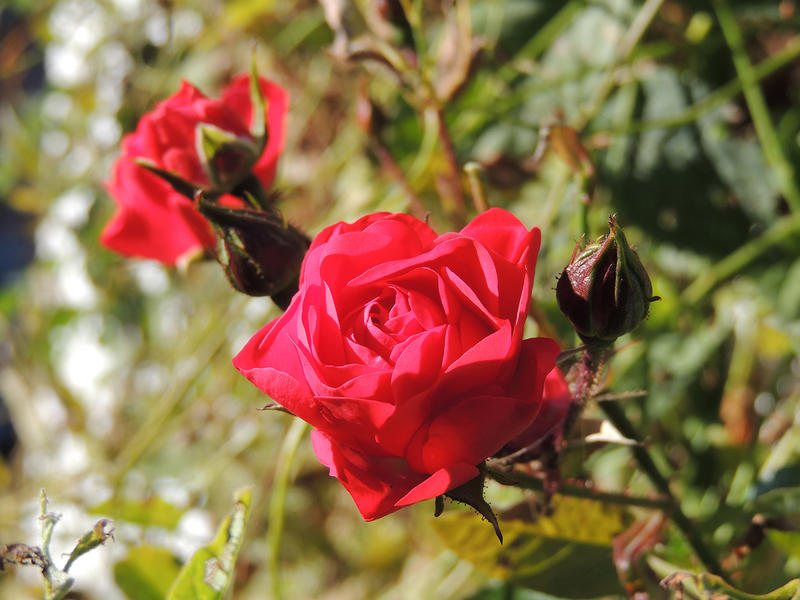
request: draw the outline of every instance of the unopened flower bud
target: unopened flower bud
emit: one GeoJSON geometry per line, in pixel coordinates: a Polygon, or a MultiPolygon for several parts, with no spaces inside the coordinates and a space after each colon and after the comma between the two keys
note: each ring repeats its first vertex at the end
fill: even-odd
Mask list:
{"type": "Polygon", "coordinates": [[[238,136],[212,125],[201,123],[196,126],[196,148],[199,157],[213,188],[218,191],[227,191],[233,188],[250,175],[252,166],[256,163],[261,153],[256,141],[242,136],[238,136]]]}
{"type": "Polygon", "coordinates": [[[286,308],[297,286],[301,264],[310,243],[303,233],[285,221],[281,214],[276,211],[265,211],[246,208],[230,208],[202,198],[197,201],[198,209],[213,225],[218,237],[218,260],[223,267],[232,286],[239,291],[252,296],[271,296],[282,308],[286,308]]]}
{"type": "Polygon", "coordinates": [[[650,302],[658,298],[653,297],[650,279],[636,253],[628,244],[623,232],[612,215],[609,221],[610,234],[580,250],[580,242],[575,248],[571,262],[560,275],[556,289],[557,302],[563,314],[569,319],[584,342],[606,344],[631,331],[647,316],[650,302]]]}

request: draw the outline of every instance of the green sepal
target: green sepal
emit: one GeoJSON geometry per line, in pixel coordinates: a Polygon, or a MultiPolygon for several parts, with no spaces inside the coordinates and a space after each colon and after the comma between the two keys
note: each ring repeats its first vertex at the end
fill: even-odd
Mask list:
{"type": "Polygon", "coordinates": [[[266,126],[265,116],[266,112],[266,102],[261,89],[257,68],[256,49],[254,45],[252,53],[250,81],[250,97],[252,109],[250,132],[255,141],[259,151],[259,155],[264,151],[268,138],[268,132],[266,126]]]}
{"type": "Polygon", "coordinates": [[[215,190],[220,191],[227,191],[235,187],[249,176],[252,167],[257,161],[260,155],[259,149],[253,140],[240,137],[212,125],[200,122],[196,127],[195,134],[196,150],[205,171],[215,190]]]}
{"type": "MultiPolygon", "coordinates": [[[[486,468],[484,462],[477,466],[480,472],[478,476],[458,487],[448,491],[444,495],[456,501],[469,505],[485,518],[493,526],[496,536],[502,545],[503,540],[503,536],[496,516],[488,503],[483,496],[484,486],[486,474],[486,468]]],[[[443,506],[439,496],[436,502],[436,512],[435,517],[442,513],[443,506]]]]}
{"type": "Polygon", "coordinates": [[[158,176],[171,185],[172,188],[177,192],[194,201],[195,195],[201,188],[183,178],[177,174],[171,172],[158,167],[148,159],[141,157],[133,158],[133,162],[158,176]]]}

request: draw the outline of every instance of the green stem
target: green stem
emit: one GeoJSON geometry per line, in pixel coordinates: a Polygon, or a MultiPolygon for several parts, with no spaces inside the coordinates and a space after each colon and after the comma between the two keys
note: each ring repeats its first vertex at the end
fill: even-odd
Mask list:
{"type": "Polygon", "coordinates": [[[112,479],[115,489],[121,482],[123,477],[130,469],[145,453],[153,451],[157,445],[157,438],[167,425],[180,403],[188,394],[192,387],[206,370],[207,366],[224,347],[228,339],[228,325],[244,305],[243,300],[233,303],[232,307],[219,313],[209,320],[209,326],[194,340],[195,346],[194,354],[197,358],[197,368],[185,378],[176,378],[162,400],[154,404],[143,424],[120,451],[115,460],[112,479]],[[201,340],[208,341],[203,347],[196,343],[201,340]]]}
{"type": "Polygon", "coordinates": [[[467,175],[474,206],[478,214],[486,211],[490,208],[484,192],[479,173],[482,168],[480,164],[472,161],[464,165],[464,170],[467,175]]]}
{"type": "MultiPolygon", "coordinates": [[[[742,91],[742,81],[737,78],[716,89],[701,100],[690,106],[680,114],[670,117],[643,121],[596,132],[594,135],[634,133],[653,129],[677,127],[691,123],[697,120],[706,113],[732,99],[742,91]]],[[[796,59],[800,54],[800,36],[796,36],[789,41],[782,50],[771,56],[752,68],[752,73],[755,83],[768,76],[796,59]]]]}
{"type": "Polygon", "coordinates": [[[587,107],[572,126],[580,132],[586,125],[599,111],[607,98],[616,85],[617,81],[617,67],[628,60],[636,46],[654,19],[664,0],[647,0],[637,14],[619,44],[617,51],[617,60],[607,72],[587,107]]]}
{"type": "Polygon", "coordinates": [[[706,296],[716,285],[732,276],[749,265],[766,251],[793,236],[800,235],[800,214],[795,214],[782,218],[774,223],[757,238],[745,244],[731,254],[708,269],[686,288],[682,295],[682,300],[689,304],[696,304],[706,296]]]}
{"type": "MultiPolygon", "coordinates": [[[[566,496],[591,499],[609,503],[666,511],[671,510],[674,505],[671,498],[652,498],[632,496],[628,494],[598,491],[584,486],[572,484],[560,483],[554,493],[566,496]]],[[[500,483],[507,481],[514,481],[513,486],[534,491],[545,491],[545,481],[541,478],[516,470],[507,472],[494,468],[487,468],[487,474],[500,483]]]]}
{"type": "Polygon", "coordinates": [[[276,462],[277,466],[274,477],[272,493],[269,508],[269,524],[267,542],[269,550],[269,569],[272,588],[272,600],[280,600],[282,596],[280,573],[280,546],[284,523],[286,498],[294,460],[298,447],[304,436],[308,426],[304,421],[295,418],[288,429],[276,462]]]}
{"type": "Polygon", "coordinates": [[[438,127],[439,139],[448,168],[448,176],[449,182],[448,189],[453,205],[451,217],[455,225],[461,228],[464,224],[466,210],[466,206],[463,189],[461,183],[461,172],[452,140],[443,113],[443,109],[436,99],[434,107],[438,127]]]}
{"type": "Polygon", "coordinates": [[[767,105],[757,81],[756,73],[747,55],[741,33],[731,9],[726,0],[712,0],[723,35],[731,51],[734,65],[742,85],[742,90],[768,165],[775,171],[782,194],[793,211],[800,211],[800,191],[795,180],[794,170],[784,153],[772,123],[767,105]]]}
{"type": "Polygon", "coordinates": [[[397,163],[394,157],[389,150],[377,136],[370,140],[370,147],[373,151],[380,162],[384,173],[386,173],[399,185],[407,200],[409,212],[414,216],[424,221],[427,212],[424,205],[412,187],[405,174],[397,163]]]}
{"type": "MultiPolygon", "coordinates": [[[[724,574],[721,567],[716,559],[699,535],[695,526],[683,512],[679,502],[673,496],[668,482],[656,465],[645,445],[641,443],[630,448],[638,465],[645,473],[657,491],[670,500],[672,507],[670,518],[681,531],[708,572],[718,575],[724,574]]],[[[635,441],[642,442],[642,438],[617,402],[610,400],[601,400],[598,404],[615,428],[624,436],[635,441]]]]}

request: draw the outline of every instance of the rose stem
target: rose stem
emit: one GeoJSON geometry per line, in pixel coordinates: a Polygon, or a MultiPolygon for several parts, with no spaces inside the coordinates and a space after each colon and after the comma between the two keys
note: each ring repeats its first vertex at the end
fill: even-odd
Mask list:
{"type": "MultiPolygon", "coordinates": [[[[560,483],[553,493],[578,498],[585,498],[610,503],[666,511],[673,509],[673,502],[672,498],[659,497],[651,498],[631,495],[623,493],[605,492],[581,485],[560,483]]],[[[489,467],[486,472],[494,479],[505,486],[505,481],[514,481],[513,486],[534,491],[545,491],[546,482],[542,478],[522,472],[518,470],[506,471],[489,467]]]]}
{"type": "Polygon", "coordinates": [[[278,600],[282,598],[280,574],[280,548],[285,512],[285,506],[288,487],[295,455],[308,427],[306,423],[295,417],[289,426],[277,459],[269,508],[269,525],[267,535],[267,542],[269,550],[269,568],[272,590],[272,599],[278,600]]]}
{"type": "Polygon", "coordinates": [[[627,417],[619,404],[613,400],[606,399],[598,401],[598,404],[615,428],[624,436],[640,443],[630,448],[639,467],[643,470],[657,490],[670,500],[671,508],[670,517],[686,538],[697,556],[709,572],[724,577],[721,566],[698,534],[697,530],[682,510],[680,504],[672,494],[668,482],[656,465],[644,444],[641,436],[627,417]]]}
{"type": "Polygon", "coordinates": [[[612,343],[588,341],[581,360],[573,369],[575,376],[573,391],[574,400],[566,417],[563,431],[565,439],[588,401],[595,399],[611,423],[623,436],[640,443],[631,447],[635,459],[638,465],[645,473],[657,491],[668,500],[669,516],[686,538],[697,556],[709,572],[722,576],[723,572],[718,562],[698,534],[696,529],[683,512],[680,503],[671,492],[668,482],[657,467],[643,442],[643,438],[628,419],[620,405],[614,400],[607,397],[603,399],[596,398],[596,392],[605,365],[613,350],[612,343]]]}
{"type": "Polygon", "coordinates": [[[463,221],[465,217],[466,206],[463,189],[461,183],[460,169],[452,140],[445,121],[442,107],[437,101],[433,106],[438,124],[439,138],[448,167],[450,183],[449,187],[452,194],[452,199],[455,203],[454,210],[454,220],[463,221]]]}

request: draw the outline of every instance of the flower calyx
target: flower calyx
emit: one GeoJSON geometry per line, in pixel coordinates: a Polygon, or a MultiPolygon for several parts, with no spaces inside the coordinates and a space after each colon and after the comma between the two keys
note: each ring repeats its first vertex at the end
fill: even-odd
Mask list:
{"type": "Polygon", "coordinates": [[[487,471],[485,463],[478,464],[479,475],[462,485],[448,491],[444,494],[436,497],[435,502],[435,511],[434,516],[438,517],[444,511],[444,496],[456,501],[466,504],[473,508],[491,524],[497,537],[501,544],[503,543],[503,537],[497,517],[491,507],[485,499],[483,495],[486,475],[487,471]]]}

